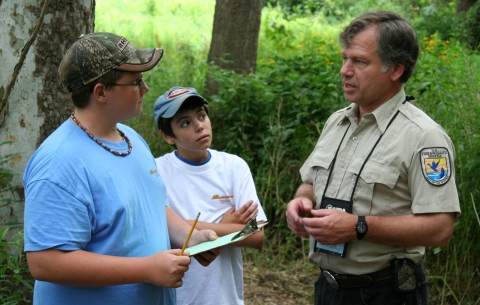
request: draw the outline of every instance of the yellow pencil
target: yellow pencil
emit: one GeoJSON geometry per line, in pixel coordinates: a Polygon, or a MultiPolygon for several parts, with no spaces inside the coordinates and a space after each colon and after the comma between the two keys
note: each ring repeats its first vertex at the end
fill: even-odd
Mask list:
{"type": "Polygon", "coordinates": [[[198,220],[201,213],[199,211],[197,215],[197,216],[191,228],[186,240],[185,240],[184,244],[180,253],[180,256],[182,256],[187,245],[191,236],[196,225],[198,220]]]}

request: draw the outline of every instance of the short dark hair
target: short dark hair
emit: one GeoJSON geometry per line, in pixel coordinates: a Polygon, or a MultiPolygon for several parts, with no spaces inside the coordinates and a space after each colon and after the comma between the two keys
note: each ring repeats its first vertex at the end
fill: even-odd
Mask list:
{"type": "Polygon", "coordinates": [[[90,95],[93,91],[95,85],[99,83],[104,84],[107,89],[111,88],[123,75],[128,72],[124,72],[117,70],[111,70],[106,74],[94,81],[84,86],[79,88],[72,91],[71,95],[73,103],[77,108],[83,108],[87,107],[90,99],[90,95]]]}
{"type": "Polygon", "coordinates": [[[413,73],[414,69],[419,53],[419,47],[417,35],[415,31],[411,25],[397,13],[386,11],[380,11],[376,12],[369,12],[362,15],[353,20],[349,25],[345,27],[343,31],[340,35],[340,42],[343,47],[349,47],[353,38],[359,33],[371,26],[377,26],[377,51],[382,61],[385,70],[396,63],[400,63],[404,64],[404,72],[400,79],[401,83],[406,83],[413,73]]]}
{"type": "MultiPolygon", "coordinates": [[[[184,113],[194,109],[196,109],[202,106],[208,116],[208,108],[206,104],[204,99],[196,96],[191,96],[186,99],[173,117],[169,118],[164,118],[160,116],[159,121],[160,130],[166,135],[172,138],[176,138],[171,125],[173,118],[178,114],[184,113]]],[[[171,145],[175,148],[177,146],[171,145]]]]}

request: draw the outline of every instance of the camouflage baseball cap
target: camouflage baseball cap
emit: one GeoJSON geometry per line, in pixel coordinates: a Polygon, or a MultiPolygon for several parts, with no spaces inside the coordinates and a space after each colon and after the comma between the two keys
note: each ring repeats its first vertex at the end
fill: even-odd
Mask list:
{"type": "Polygon", "coordinates": [[[86,85],[94,81],[112,70],[116,70],[130,72],[143,72],[152,69],[161,60],[163,53],[163,49],[154,48],[150,49],[138,49],[124,37],[111,33],[99,32],[80,36],[78,40],[71,46],[60,63],[59,70],[60,77],[67,87],[70,92],[86,85]]]}

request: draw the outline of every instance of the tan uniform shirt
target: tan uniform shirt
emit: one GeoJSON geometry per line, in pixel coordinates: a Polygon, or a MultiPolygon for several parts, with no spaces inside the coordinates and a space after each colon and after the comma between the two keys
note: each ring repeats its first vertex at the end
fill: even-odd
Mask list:
{"type": "MultiPolygon", "coordinates": [[[[351,124],[341,145],[325,196],[349,201],[360,169],[380,135],[384,134],[362,171],[353,196],[353,215],[370,215],[393,216],[427,213],[460,212],[460,208],[454,173],[454,147],[451,140],[443,129],[421,110],[405,100],[405,93],[403,88],[398,94],[370,114],[366,114],[357,125],[358,106],[355,104],[331,114],[313,151],[300,170],[303,181],[314,185],[314,196],[317,210],[320,204],[335,153],[347,128],[351,124]],[[400,112],[385,133],[386,127],[398,109],[400,112]]],[[[346,258],[321,252],[313,253],[314,241],[311,236],[309,259],[323,268],[342,274],[364,274],[377,271],[389,266],[392,259],[406,257],[418,262],[424,254],[426,247],[399,247],[355,239],[347,242],[346,258]]]]}

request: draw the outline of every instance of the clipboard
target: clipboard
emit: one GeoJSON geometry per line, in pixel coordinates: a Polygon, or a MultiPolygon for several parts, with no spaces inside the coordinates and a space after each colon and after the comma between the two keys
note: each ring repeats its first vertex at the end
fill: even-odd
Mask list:
{"type": "Polygon", "coordinates": [[[250,222],[246,224],[244,228],[240,231],[234,232],[230,234],[224,236],[212,241],[206,241],[191,247],[185,249],[185,252],[189,252],[189,256],[193,256],[198,254],[204,252],[236,242],[244,239],[260,231],[261,227],[262,228],[269,223],[268,222],[257,224],[255,217],[250,222]]]}

